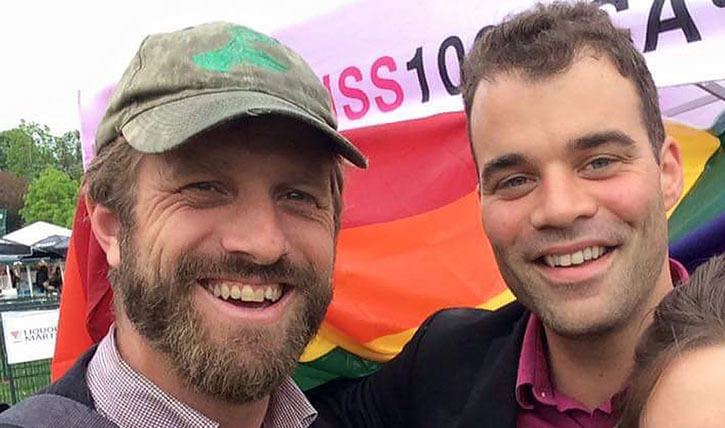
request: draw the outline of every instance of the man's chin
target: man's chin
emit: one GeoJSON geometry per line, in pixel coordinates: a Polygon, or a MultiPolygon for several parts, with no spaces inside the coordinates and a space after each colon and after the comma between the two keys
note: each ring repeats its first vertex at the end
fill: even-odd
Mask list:
{"type": "Polygon", "coordinates": [[[291,375],[301,351],[293,336],[295,332],[281,329],[277,331],[278,326],[248,327],[235,330],[225,329],[224,334],[217,328],[212,335],[206,326],[199,325],[199,330],[204,330],[195,343],[188,346],[188,353],[180,354],[174,352],[172,359],[178,376],[194,390],[209,397],[231,403],[243,403],[256,400],[269,394],[287,377],[291,375]]]}
{"type": "Polygon", "coordinates": [[[539,317],[544,325],[550,330],[559,336],[571,339],[581,339],[586,338],[590,340],[594,338],[608,335],[616,331],[626,323],[622,320],[623,316],[594,307],[579,303],[574,303],[565,307],[560,307],[543,311],[539,311],[539,317]]]}

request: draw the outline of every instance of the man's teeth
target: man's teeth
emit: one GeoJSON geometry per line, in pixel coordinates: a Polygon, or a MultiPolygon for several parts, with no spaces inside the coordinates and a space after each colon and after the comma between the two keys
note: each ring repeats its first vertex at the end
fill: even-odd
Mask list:
{"type": "Polygon", "coordinates": [[[592,246],[576,252],[568,254],[554,255],[548,255],[544,257],[545,263],[550,267],[558,267],[560,266],[565,267],[573,265],[580,265],[586,261],[598,259],[600,257],[606,252],[606,248],[601,246],[592,246]]]}
{"type": "Polygon", "coordinates": [[[260,303],[265,301],[265,299],[274,302],[278,301],[283,294],[281,285],[253,286],[246,285],[242,286],[223,284],[215,284],[212,289],[214,296],[219,297],[225,300],[232,299],[247,302],[256,302],[260,303]]]}

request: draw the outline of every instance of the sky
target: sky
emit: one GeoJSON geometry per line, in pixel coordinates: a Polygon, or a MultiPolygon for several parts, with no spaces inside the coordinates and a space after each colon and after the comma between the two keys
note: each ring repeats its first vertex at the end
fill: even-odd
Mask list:
{"type": "Polygon", "coordinates": [[[261,2],[246,0],[186,0],[164,1],[152,0],[94,1],[62,0],[4,0],[0,5],[0,131],[18,126],[21,119],[48,125],[54,135],[79,128],[78,91],[84,89],[99,88],[117,81],[146,34],[171,31],[203,22],[224,20],[246,25],[268,34],[320,14],[328,13],[356,0],[266,0],[261,2]]]}

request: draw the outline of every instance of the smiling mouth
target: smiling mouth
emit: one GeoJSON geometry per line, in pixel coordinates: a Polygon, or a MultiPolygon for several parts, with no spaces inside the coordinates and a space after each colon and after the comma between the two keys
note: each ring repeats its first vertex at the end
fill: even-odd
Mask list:
{"type": "Polygon", "coordinates": [[[199,284],[208,292],[215,297],[225,302],[236,306],[248,308],[265,308],[273,305],[282,299],[288,291],[288,286],[281,284],[272,284],[256,285],[230,281],[217,281],[211,282],[207,280],[199,280],[199,284]]]}
{"type": "Polygon", "coordinates": [[[546,255],[539,258],[537,262],[545,265],[551,268],[566,268],[579,266],[598,259],[614,250],[617,247],[595,246],[591,246],[574,252],[566,254],[546,255]]]}

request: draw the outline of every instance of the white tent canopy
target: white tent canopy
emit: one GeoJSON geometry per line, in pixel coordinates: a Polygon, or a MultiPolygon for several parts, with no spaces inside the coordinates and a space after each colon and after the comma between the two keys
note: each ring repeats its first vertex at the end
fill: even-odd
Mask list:
{"type": "Polygon", "coordinates": [[[60,226],[41,221],[39,221],[3,236],[4,239],[30,246],[48,237],[56,235],[71,237],[71,230],[60,226]]]}

